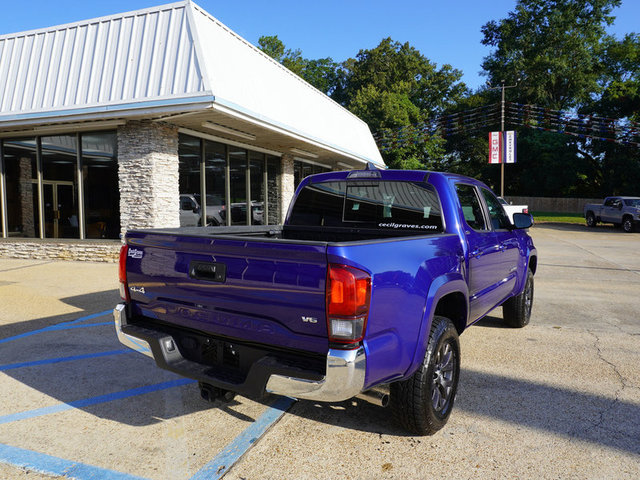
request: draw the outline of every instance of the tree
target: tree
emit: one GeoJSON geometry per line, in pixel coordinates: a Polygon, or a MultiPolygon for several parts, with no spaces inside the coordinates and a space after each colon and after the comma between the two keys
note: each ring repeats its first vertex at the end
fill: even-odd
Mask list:
{"type": "MultiPolygon", "coordinates": [[[[567,110],[616,118],[638,119],[640,103],[640,51],[638,34],[629,34],[621,42],[606,33],[606,27],[612,24],[615,18],[612,13],[621,0],[519,0],[514,11],[502,20],[489,22],[482,27],[483,43],[496,49],[481,64],[491,84],[499,84],[502,79],[510,83],[521,77],[519,87],[509,91],[509,97],[519,102],[560,110],[567,110]]],[[[640,171],[639,149],[611,143],[531,130],[521,130],[518,141],[519,164],[509,168],[507,191],[552,196],[603,196],[615,191],[638,192],[637,181],[640,171]]]]}
{"type": "Polygon", "coordinates": [[[302,56],[302,52],[298,49],[287,49],[284,44],[277,36],[261,36],[258,41],[259,47],[262,51],[281,64],[321,91],[326,94],[331,94],[336,88],[339,77],[338,68],[340,66],[329,57],[320,59],[307,59],[302,56]]]}
{"type": "Polygon", "coordinates": [[[482,66],[490,82],[497,85],[502,79],[512,83],[519,78],[523,80],[515,93],[520,101],[557,109],[571,108],[588,101],[591,95],[599,94],[601,90],[600,80],[602,73],[601,59],[607,37],[605,28],[613,23],[612,9],[620,5],[621,0],[519,0],[514,12],[510,12],[505,20],[487,22],[482,28],[484,45],[495,47],[495,51],[484,59],[482,66]]]}
{"type": "MultiPolygon", "coordinates": [[[[408,43],[402,44],[386,37],[375,49],[361,50],[355,58],[343,63],[342,82],[334,97],[366,122],[372,131],[380,135],[396,136],[402,127],[408,128],[427,122],[453,105],[467,92],[467,87],[460,80],[462,73],[448,65],[439,68],[408,43]]],[[[391,168],[425,168],[440,160],[444,152],[444,140],[438,136],[414,135],[411,139],[394,144],[382,150],[383,158],[391,168]]]]}

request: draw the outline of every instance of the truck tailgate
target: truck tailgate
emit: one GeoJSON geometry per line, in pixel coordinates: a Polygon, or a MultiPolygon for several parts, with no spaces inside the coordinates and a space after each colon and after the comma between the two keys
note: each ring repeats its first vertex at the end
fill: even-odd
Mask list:
{"type": "Polygon", "coordinates": [[[276,242],[262,239],[209,237],[130,232],[127,237],[129,248],[126,267],[133,315],[149,320],[232,339],[324,354],[329,349],[325,316],[325,288],[327,269],[326,244],[306,242],[276,242]]]}

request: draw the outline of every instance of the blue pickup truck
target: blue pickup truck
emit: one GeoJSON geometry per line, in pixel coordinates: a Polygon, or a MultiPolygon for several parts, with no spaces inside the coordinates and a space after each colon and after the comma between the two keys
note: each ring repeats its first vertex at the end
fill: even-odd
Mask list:
{"type": "Polygon", "coordinates": [[[459,334],[501,304],[506,324],[517,328],[529,324],[538,254],[526,230],[534,222],[528,214],[515,213],[512,224],[495,195],[483,183],[463,176],[434,172],[367,169],[314,175],[301,181],[283,226],[203,227],[128,231],[120,255],[121,302],[113,312],[120,342],[155,359],[158,366],[199,381],[202,397],[209,400],[229,398],[236,393],[254,397],[270,393],[317,401],[336,402],[359,396],[390,407],[399,423],[414,434],[432,434],[444,426],[452,410],[459,377],[460,361],[459,334]]]}

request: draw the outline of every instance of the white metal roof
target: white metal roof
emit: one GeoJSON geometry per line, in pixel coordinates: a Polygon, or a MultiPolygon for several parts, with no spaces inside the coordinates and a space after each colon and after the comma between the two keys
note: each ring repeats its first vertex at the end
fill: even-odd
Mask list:
{"type": "Polygon", "coordinates": [[[331,151],[355,160],[384,164],[367,125],[355,116],[236,34],[191,1],[187,0],[152,8],[37,30],[0,36],[0,127],[36,125],[138,116],[151,118],[172,113],[210,111],[219,115],[213,119],[218,123],[220,115],[233,120],[235,124],[259,127],[276,135],[292,137],[312,146],[331,151]]]}

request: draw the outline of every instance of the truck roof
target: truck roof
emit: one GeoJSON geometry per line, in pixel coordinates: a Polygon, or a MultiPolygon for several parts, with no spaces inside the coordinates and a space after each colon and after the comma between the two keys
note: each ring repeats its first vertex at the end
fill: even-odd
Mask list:
{"type": "Polygon", "coordinates": [[[301,186],[311,183],[316,183],[328,181],[349,179],[352,180],[367,180],[376,179],[394,181],[425,182],[431,176],[438,176],[450,181],[464,181],[464,182],[483,186],[488,188],[484,183],[473,178],[462,175],[445,172],[438,172],[423,170],[395,170],[367,169],[365,170],[358,170],[331,172],[312,175],[301,182],[301,186]]]}

